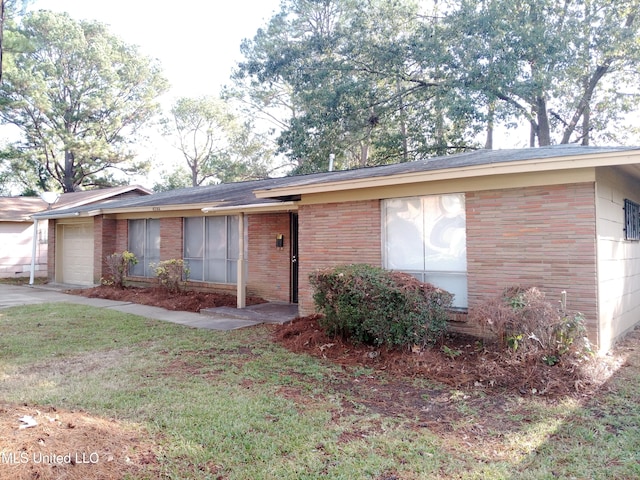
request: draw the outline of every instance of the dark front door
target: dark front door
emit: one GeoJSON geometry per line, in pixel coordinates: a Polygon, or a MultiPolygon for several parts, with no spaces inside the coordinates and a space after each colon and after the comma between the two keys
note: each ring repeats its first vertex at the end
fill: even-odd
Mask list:
{"type": "Polygon", "coordinates": [[[291,230],[290,234],[291,242],[291,291],[290,298],[291,296],[291,303],[298,303],[298,213],[290,213],[290,226],[291,230]]]}

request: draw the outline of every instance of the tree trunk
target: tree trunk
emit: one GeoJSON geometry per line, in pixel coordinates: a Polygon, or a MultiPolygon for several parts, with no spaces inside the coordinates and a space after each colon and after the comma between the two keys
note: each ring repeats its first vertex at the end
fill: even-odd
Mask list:
{"type": "Polygon", "coordinates": [[[65,150],[65,156],[64,175],[62,183],[64,193],[74,192],[75,188],[73,176],[74,172],[74,156],[72,152],[65,150]]]}
{"type": "Polygon", "coordinates": [[[546,108],[546,100],[542,97],[537,97],[536,102],[537,117],[538,129],[537,133],[538,141],[538,146],[547,146],[551,145],[550,128],[547,109],[546,108]]]}
{"type": "Polygon", "coordinates": [[[2,80],[2,62],[4,45],[3,38],[4,29],[5,11],[5,0],[0,0],[0,83],[2,80]]]}
{"type": "Polygon", "coordinates": [[[484,148],[489,150],[493,149],[493,144],[494,122],[494,106],[492,102],[489,106],[487,121],[487,131],[486,140],[484,148]]]}
{"type": "Polygon", "coordinates": [[[400,82],[398,79],[396,83],[396,88],[398,95],[399,106],[400,114],[400,131],[402,139],[402,162],[406,162],[409,160],[408,155],[408,148],[407,131],[405,115],[405,109],[404,100],[402,95],[400,95],[401,90],[400,86],[400,82]]]}

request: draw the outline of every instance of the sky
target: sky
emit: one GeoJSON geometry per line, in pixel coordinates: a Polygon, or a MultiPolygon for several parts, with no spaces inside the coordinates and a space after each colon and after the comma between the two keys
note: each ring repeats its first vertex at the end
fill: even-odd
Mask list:
{"type": "Polygon", "coordinates": [[[221,86],[227,82],[236,61],[241,59],[240,46],[242,39],[253,37],[258,28],[264,25],[279,8],[280,0],[180,0],[176,2],[166,2],[155,0],[32,0],[28,10],[42,9],[67,13],[76,20],[97,20],[110,26],[109,30],[127,43],[139,46],[142,54],[159,59],[165,75],[171,84],[171,89],[163,99],[170,101],[181,96],[218,95],[221,86]]]}

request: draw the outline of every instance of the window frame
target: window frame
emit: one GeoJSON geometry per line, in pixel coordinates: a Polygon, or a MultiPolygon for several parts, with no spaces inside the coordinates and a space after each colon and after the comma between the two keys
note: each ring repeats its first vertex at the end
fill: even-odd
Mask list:
{"type": "Polygon", "coordinates": [[[160,261],[160,219],[146,218],[148,219],[128,219],[128,232],[127,237],[128,251],[135,254],[138,261],[136,265],[131,264],[129,267],[129,276],[134,276],[148,278],[156,277],[151,267],[160,261]],[[143,232],[142,234],[144,239],[140,249],[132,246],[132,225],[135,221],[143,226],[143,232]],[[152,238],[152,235],[157,232],[157,236],[152,238]]]}
{"type": "MultiPolygon", "coordinates": [[[[237,264],[239,257],[237,249],[238,245],[238,227],[239,215],[226,215],[224,216],[209,216],[187,217],[183,218],[184,241],[183,246],[183,259],[190,271],[189,280],[196,282],[226,284],[233,285],[237,284],[237,264]],[[224,218],[224,244],[217,251],[224,251],[224,256],[211,256],[215,251],[210,238],[215,231],[210,228],[211,224],[219,221],[224,218]],[[199,229],[200,240],[192,243],[195,239],[190,238],[190,228],[188,224],[197,221],[201,222],[199,229]],[[221,273],[221,269],[215,267],[215,263],[224,262],[224,278],[215,275],[221,273]],[[189,254],[188,249],[190,243],[201,253],[197,256],[189,254]],[[199,268],[195,268],[198,263],[199,268]],[[197,272],[195,276],[193,271],[197,272]]],[[[247,245],[247,219],[245,215],[244,220],[245,251],[243,255],[246,259],[248,250],[247,245]]]]}
{"type": "Polygon", "coordinates": [[[624,199],[624,224],[625,240],[632,241],[640,241],[640,204],[636,203],[629,199],[624,199]]]}
{"type": "MultiPolygon", "coordinates": [[[[451,291],[455,294],[453,307],[457,310],[466,311],[468,307],[468,273],[466,227],[466,197],[464,192],[429,195],[425,195],[406,197],[398,197],[381,200],[382,230],[382,260],[384,268],[407,273],[415,277],[422,282],[431,283],[444,289],[450,291],[445,284],[451,285],[450,281],[456,285],[457,291],[451,291]],[[434,212],[426,212],[427,199],[441,203],[445,197],[455,197],[462,202],[460,215],[464,221],[463,254],[455,260],[464,264],[464,268],[444,269],[440,268],[430,269],[427,248],[425,240],[425,232],[433,230],[433,225],[427,225],[428,219],[434,212]],[[393,201],[411,202],[420,201],[422,228],[413,240],[414,246],[419,243],[422,247],[422,251],[416,256],[422,263],[422,268],[392,268],[389,252],[390,233],[389,228],[391,224],[390,219],[391,212],[389,207],[393,201]],[[440,283],[436,278],[442,279],[440,283]]],[[[411,238],[406,242],[411,244],[411,238]]]]}

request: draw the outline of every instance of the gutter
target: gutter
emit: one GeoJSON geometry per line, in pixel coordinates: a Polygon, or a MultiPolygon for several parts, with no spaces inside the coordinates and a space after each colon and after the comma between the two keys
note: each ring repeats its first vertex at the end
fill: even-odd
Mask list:
{"type": "Polygon", "coordinates": [[[204,213],[208,213],[220,211],[230,211],[237,210],[244,211],[249,210],[272,209],[275,207],[290,207],[297,206],[297,202],[291,201],[286,201],[284,202],[272,202],[257,204],[248,204],[233,206],[213,207],[205,207],[200,210],[204,213]]]}

